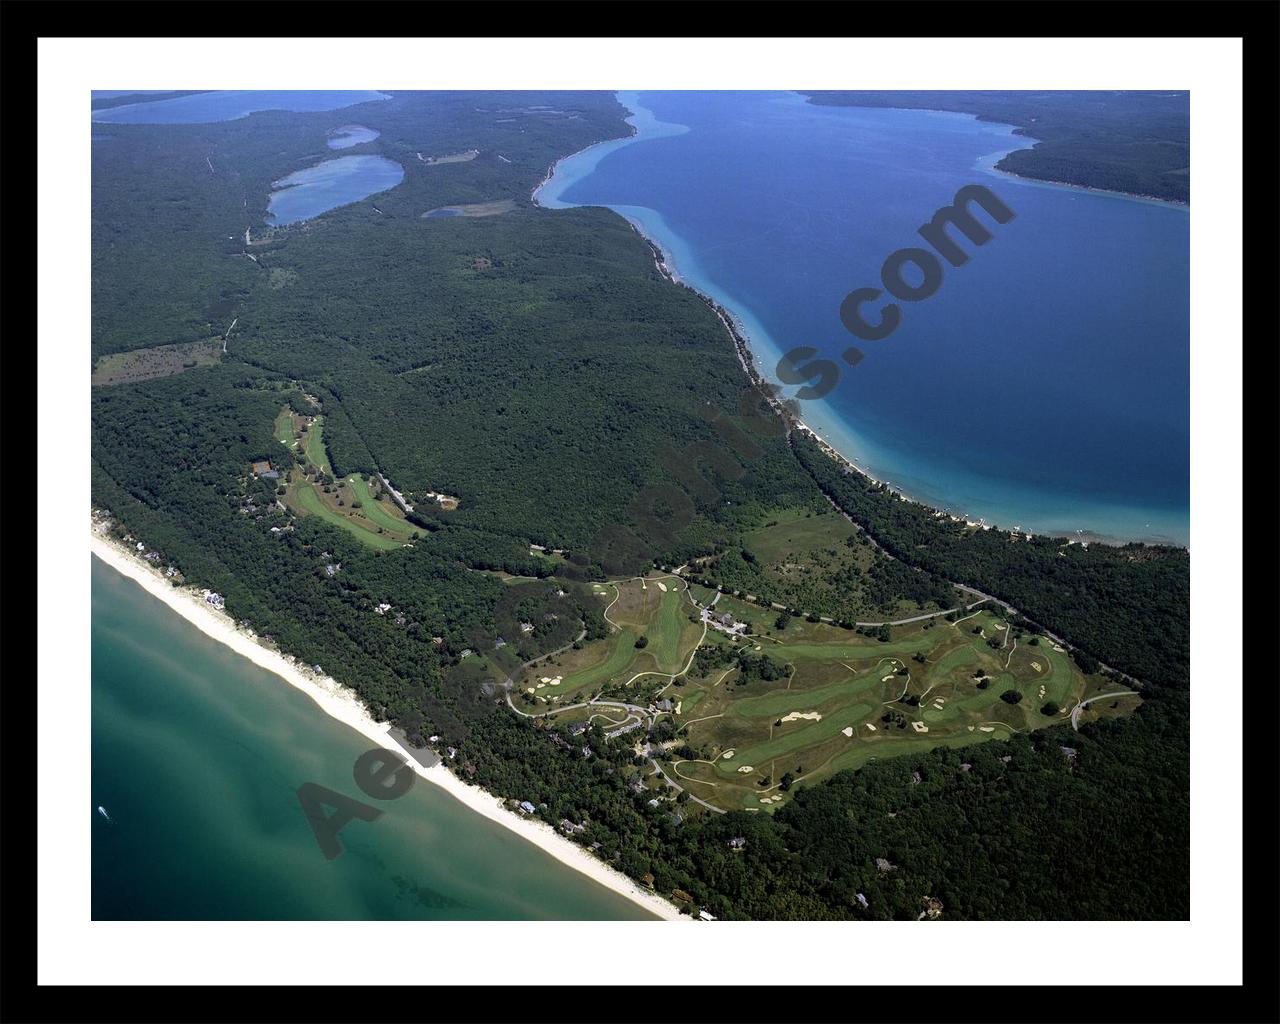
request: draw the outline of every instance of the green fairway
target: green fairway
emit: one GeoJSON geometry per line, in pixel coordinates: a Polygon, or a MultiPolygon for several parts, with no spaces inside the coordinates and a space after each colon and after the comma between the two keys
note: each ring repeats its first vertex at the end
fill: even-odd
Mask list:
{"type": "Polygon", "coordinates": [[[318,516],[328,522],[345,530],[358,539],[372,547],[383,550],[397,549],[403,545],[403,541],[391,539],[363,527],[352,517],[344,516],[331,509],[323,502],[313,486],[308,483],[302,483],[297,490],[297,499],[301,507],[307,512],[318,516]]]}
{"type": "Polygon", "coordinates": [[[607,658],[600,662],[565,676],[562,691],[570,691],[603,682],[623,673],[635,659],[638,653],[634,647],[637,634],[628,629],[608,641],[613,646],[607,658]]]}
{"type": "Polygon", "coordinates": [[[747,718],[766,718],[779,716],[794,710],[817,709],[821,704],[857,693],[862,694],[880,685],[882,676],[893,670],[886,665],[830,685],[808,690],[783,690],[759,696],[740,699],[734,705],[735,712],[747,718]]]}
{"type": "Polygon", "coordinates": [[[737,751],[733,760],[717,762],[717,770],[724,775],[734,775],[742,765],[750,765],[758,770],[766,769],[771,759],[809,748],[839,735],[844,728],[857,725],[875,710],[871,704],[860,703],[851,705],[837,713],[826,716],[816,722],[802,720],[798,723],[790,723],[775,731],[775,736],[768,741],[737,751]]]}
{"type": "Polygon", "coordinates": [[[671,589],[662,594],[657,612],[652,619],[649,629],[649,649],[660,671],[675,672],[683,667],[683,662],[687,656],[687,644],[682,646],[682,636],[691,624],[686,616],[686,609],[691,608],[683,594],[683,584],[675,584],[680,590],[671,589]]]}
{"type": "Polygon", "coordinates": [[[275,438],[292,449],[296,443],[296,437],[293,429],[292,414],[290,409],[286,407],[275,420],[274,430],[275,438]]]}
{"type": "Polygon", "coordinates": [[[387,504],[376,500],[364,478],[358,475],[353,475],[346,480],[357,498],[361,503],[360,514],[376,526],[380,526],[389,531],[403,532],[411,528],[404,520],[394,516],[389,509],[387,504]]]}
{"type": "Polygon", "coordinates": [[[769,655],[777,661],[790,661],[800,659],[832,659],[842,661],[854,661],[927,652],[934,644],[928,635],[917,633],[901,640],[883,643],[868,641],[857,643],[811,643],[801,644],[787,643],[769,647],[769,655]]]}
{"type": "Polygon", "coordinates": [[[306,457],[314,465],[327,474],[332,475],[332,470],[323,441],[323,417],[316,416],[307,432],[305,450],[306,457]]]}

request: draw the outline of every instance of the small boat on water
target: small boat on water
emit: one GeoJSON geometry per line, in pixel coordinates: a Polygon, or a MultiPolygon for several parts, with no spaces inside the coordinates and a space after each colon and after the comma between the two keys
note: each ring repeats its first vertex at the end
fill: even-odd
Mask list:
{"type": "Polygon", "coordinates": [[[104,806],[99,805],[97,808],[98,813],[106,820],[113,823],[113,820],[110,816],[104,806]]]}

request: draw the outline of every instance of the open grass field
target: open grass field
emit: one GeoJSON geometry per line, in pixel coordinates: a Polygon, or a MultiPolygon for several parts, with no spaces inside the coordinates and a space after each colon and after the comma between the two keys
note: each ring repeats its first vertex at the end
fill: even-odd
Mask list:
{"type": "Polygon", "coordinates": [[[95,364],[91,379],[91,386],[102,386],[150,380],[173,375],[201,366],[213,365],[221,359],[222,338],[211,340],[160,346],[104,355],[95,364]]]}
{"type": "Polygon", "coordinates": [[[509,212],[515,208],[514,201],[507,199],[479,203],[455,205],[435,208],[422,214],[422,218],[429,218],[433,215],[447,219],[449,214],[458,217],[481,217],[494,216],[509,212]]]}
{"type": "Polygon", "coordinates": [[[890,600],[888,604],[868,574],[876,564],[875,552],[849,520],[825,504],[777,509],[762,515],[758,526],[741,534],[740,547],[733,547],[718,556],[695,560],[693,571],[726,584],[727,588],[763,596],[786,606],[852,620],[873,621],[906,617],[936,608],[936,604],[923,608],[909,601],[890,600]]]}

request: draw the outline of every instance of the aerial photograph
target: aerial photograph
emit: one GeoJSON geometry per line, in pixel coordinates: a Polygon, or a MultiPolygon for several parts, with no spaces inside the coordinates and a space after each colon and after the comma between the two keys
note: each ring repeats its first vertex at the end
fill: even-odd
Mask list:
{"type": "Polygon", "coordinates": [[[97,90],[82,98],[91,141],[90,490],[91,604],[91,914],[93,922],[302,921],[1126,921],[1190,921],[1191,93],[1186,91],[371,90],[97,90]]]}

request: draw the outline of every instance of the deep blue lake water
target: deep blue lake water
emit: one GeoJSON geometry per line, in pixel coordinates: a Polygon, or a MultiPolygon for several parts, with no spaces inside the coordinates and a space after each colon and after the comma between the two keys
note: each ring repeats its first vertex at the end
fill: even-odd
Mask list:
{"type": "MultiPolygon", "coordinates": [[[[294,90],[248,90],[244,91],[218,91],[160,101],[139,103],[92,112],[92,120],[99,123],[149,124],[207,123],[237,119],[258,111],[273,110],[308,112],[333,110],[364,102],[389,99],[386,94],[369,90],[298,91],[294,90]]],[[[95,91],[94,96],[107,97],[109,92],[95,91]]],[[[115,91],[115,95],[128,94],[115,91]]],[[[140,93],[148,90],[132,90],[140,93]]]]}
{"type": "Polygon", "coordinates": [[[356,155],[331,159],[273,182],[274,192],[270,195],[266,220],[271,225],[286,225],[309,219],[331,209],[354,202],[393,187],[404,179],[404,170],[400,164],[377,155],[356,155]]]}
{"type": "Polygon", "coordinates": [[[802,416],[841,451],[912,497],[1005,527],[1186,543],[1189,530],[1189,216],[1186,208],[1017,179],[989,169],[1001,153],[1031,144],[1003,126],[952,113],[814,106],[795,93],[646,93],[620,93],[639,132],[634,139],[606,143],[563,161],[537,198],[546,206],[601,205],[618,210],[662,246],[678,275],[734,312],[770,380],[782,352],[806,344],[841,366],[840,384],[825,399],[803,403],[802,416]],[[840,302],[855,287],[878,287],[883,259],[904,246],[926,246],[916,230],[970,182],[988,186],[1016,215],[1000,226],[978,213],[995,237],[981,248],[959,239],[971,259],[958,269],[945,264],[941,290],[923,302],[902,304],[903,322],[888,339],[867,342],[846,332],[839,318],[840,302]],[[855,368],[839,360],[850,344],[866,353],[855,368]]]}

